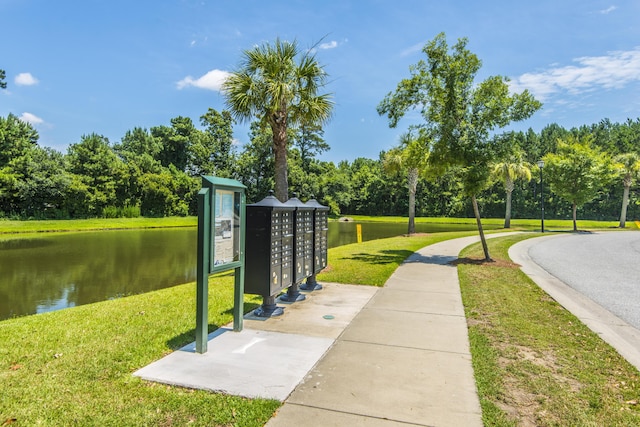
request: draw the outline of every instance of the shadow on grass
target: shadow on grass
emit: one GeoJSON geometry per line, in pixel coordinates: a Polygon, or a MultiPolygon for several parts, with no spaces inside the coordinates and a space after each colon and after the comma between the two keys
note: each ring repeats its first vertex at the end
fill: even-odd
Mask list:
{"type": "Polygon", "coordinates": [[[402,250],[384,250],[376,253],[356,253],[349,257],[341,258],[347,260],[351,260],[364,263],[377,265],[393,263],[400,263],[414,253],[412,251],[402,250]]]}
{"type": "Polygon", "coordinates": [[[451,260],[449,264],[454,266],[461,265],[470,265],[479,266],[496,267],[519,268],[522,267],[518,264],[509,261],[500,259],[487,261],[486,259],[482,258],[474,258],[465,257],[451,260]]]}

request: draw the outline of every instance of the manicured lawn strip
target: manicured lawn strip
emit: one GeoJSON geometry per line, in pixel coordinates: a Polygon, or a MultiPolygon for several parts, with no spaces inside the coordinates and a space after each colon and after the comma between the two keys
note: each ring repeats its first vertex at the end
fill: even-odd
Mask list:
{"type": "MultiPolygon", "coordinates": [[[[488,240],[490,251],[495,263],[461,263],[458,268],[465,310],[468,322],[473,365],[481,401],[485,426],[543,425],[548,426],[623,426],[640,425],[640,373],[613,349],[572,315],[548,296],[514,265],[509,265],[508,248],[517,241],[537,235],[510,236],[488,240]]],[[[477,244],[464,250],[460,256],[475,259],[482,259],[482,248],[477,244]]]]}
{"type": "MultiPolygon", "coordinates": [[[[416,223],[455,224],[476,224],[475,218],[420,217],[415,218],[416,223]]],[[[612,229],[618,227],[619,221],[604,221],[578,220],[577,225],[579,230],[606,229],[612,229]]],[[[388,222],[407,223],[409,219],[405,217],[348,215],[349,218],[359,222],[388,222]]],[[[541,222],[539,218],[537,219],[511,219],[511,231],[528,230],[540,230],[541,222]]],[[[569,231],[573,230],[573,224],[572,220],[565,220],[545,219],[545,230],[554,231],[569,231]]],[[[503,226],[505,219],[495,218],[482,218],[482,225],[503,226]]],[[[639,227],[633,221],[629,221],[625,224],[627,229],[636,229],[639,227]]]]}
{"type": "MultiPolygon", "coordinates": [[[[106,219],[102,218],[71,220],[40,220],[18,221],[0,219],[0,234],[11,233],[86,231],[121,229],[180,227],[197,227],[197,217],[141,218],[122,218],[106,219]]],[[[451,224],[475,224],[475,218],[416,218],[416,223],[451,224]]],[[[540,219],[512,219],[512,230],[540,230],[540,219]]],[[[606,221],[595,221],[579,220],[578,229],[611,229],[617,227],[618,222],[606,221]]],[[[386,217],[358,216],[348,216],[360,222],[388,222],[407,223],[408,219],[404,217],[386,217]]],[[[572,220],[545,220],[545,229],[557,231],[567,231],[572,230],[572,220]]],[[[483,219],[483,224],[494,227],[503,225],[504,219],[483,219]]],[[[627,229],[638,229],[637,224],[630,220],[627,224],[627,229]]]]}
{"type": "Polygon", "coordinates": [[[148,228],[183,227],[193,227],[197,226],[197,217],[182,217],[148,218],[141,217],[139,218],[117,218],[107,219],[101,218],[69,220],[32,220],[26,221],[4,220],[0,220],[0,234],[7,233],[55,232],[64,231],[79,231],[125,229],[148,228]]]}

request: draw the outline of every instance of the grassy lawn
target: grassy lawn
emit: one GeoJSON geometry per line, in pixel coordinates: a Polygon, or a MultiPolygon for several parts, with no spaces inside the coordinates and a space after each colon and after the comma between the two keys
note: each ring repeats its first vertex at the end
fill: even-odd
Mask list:
{"type": "MultiPolygon", "coordinates": [[[[65,231],[80,231],[118,229],[149,228],[178,227],[197,227],[197,217],[183,217],[149,218],[140,217],[140,218],[89,219],[73,220],[40,220],[20,221],[0,219],[0,234],[9,233],[52,232],[65,231]]],[[[416,218],[416,223],[451,224],[475,224],[475,218],[421,218],[416,218]]],[[[609,229],[618,227],[618,221],[600,221],[578,220],[578,229],[609,229]]],[[[540,230],[540,219],[512,219],[512,230],[540,230]]],[[[404,217],[378,217],[353,215],[348,217],[356,221],[377,222],[386,222],[407,223],[408,219],[404,217]]],[[[545,220],[545,229],[551,231],[563,231],[572,230],[573,226],[571,220],[545,220]]],[[[502,219],[483,219],[483,224],[494,226],[502,226],[504,222],[502,219]]],[[[638,225],[632,221],[627,221],[627,229],[637,229],[638,225]]]]}
{"type": "Polygon", "coordinates": [[[62,231],[76,231],[105,230],[147,228],[182,227],[197,226],[197,217],[182,217],[148,218],[141,217],[137,218],[123,218],[103,219],[99,218],[89,219],[67,220],[32,220],[28,221],[6,220],[0,220],[0,234],[7,233],[57,232],[62,231]]]}
{"type": "MultiPolygon", "coordinates": [[[[416,217],[416,223],[453,224],[476,224],[475,218],[454,218],[434,217],[430,218],[420,217],[416,217]]],[[[540,230],[541,223],[540,219],[511,219],[511,230],[516,231],[527,231],[540,230]]],[[[618,227],[619,221],[605,221],[577,220],[577,228],[581,230],[590,229],[613,229],[618,227]]],[[[347,216],[355,221],[372,222],[396,222],[407,223],[409,218],[403,217],[397,217],[351,215],[347,216]]],[[[573,220],[566,220],[544,219],[545,230],[552,231],[568,231],[573,230],[573,220]]],[[[494,218],[482,218],[483,225],[503,226],[505,219],[494,218]]],[[[626,225],[626,229],[638,229],[638,225],[632,221],[627,221],[626,225]]]]}
{"type": "Polygon", "coordinates": [[[473,364],[483,412],[485,426],[640,426],[640,373],[612,348],[539,288],[510,261],[507,253],[509,246],[520,240],[537,235],[516,235],[488,241],[494,263],[479,263],[473,261],[483,258],[481,246],[475,244],[463,251],[458,269],[469,328],[473,364]],[[465,262],[464,256],[472,262],[465,262]]]}

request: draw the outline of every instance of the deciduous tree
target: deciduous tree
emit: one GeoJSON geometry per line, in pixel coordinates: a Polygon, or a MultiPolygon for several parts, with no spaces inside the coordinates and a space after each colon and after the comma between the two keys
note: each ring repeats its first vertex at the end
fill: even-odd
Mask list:
{"type": "Polygon", "coordinates": [[[551,191],[572,204],[573,230],[577,232],[577,209],[594,198],[608,184],[612,181],[615,175],[610,156],[592,145],[593,139],[592,135],[585,135],[582,141],[573,136],[569,136],[564,140],[559,140],[556,153],[549,153],[544,156],[544,173],[550,183],[551,191]]]}
{"type": "Polygon", "coordinates": [[[419,126],[432,142],[430,164],[443,170],[452,167],[458,168],[465,194],[471,198],[486,260],[491,260],[483,231],[476,196],[486,185],[490,173],[489,164],[494,156],[493,148],[489,143],[490,133],[496,129],[503,128],[513,121],[525,120],[542,106],[528,91],[514,94],[509,93],[508,79],[500,76],[491,76],[476,85],[475,78],[481,66],[481,60],[467,49],[467,38],[461,38],[450,50],[443,32],[422,49],[427,58],[410,67],[410,77],[400,81],[395,92],[388,94],[378,106],[379,114],[388,116],[390,127],[395,127],[408,110],[418,109],[425,121],[419,126]]]}

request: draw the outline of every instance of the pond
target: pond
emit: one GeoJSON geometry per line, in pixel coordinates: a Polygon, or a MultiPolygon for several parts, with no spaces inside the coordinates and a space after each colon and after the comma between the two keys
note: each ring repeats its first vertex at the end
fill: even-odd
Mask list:
{"type": "MultiPolygon", "coordinates": [[[[155,290],[194,281],[196,277],[196,228],[174,228],[168,229],[133,230],[66,233],[42,233],[25,236],[0,236],[0,320],[20,316],[46,312],[155,290]]],[[[400,235],[406,233],[407,225],[402,223],[361,223],[363,241],[400,235]]],[[[356,242],[356,222],[330,222],[329,227],[329,248],[356,242]]],[[[431,232],[475,229],[475,225],[449,224],[417,224],[417,232],[431,232]]]]}

